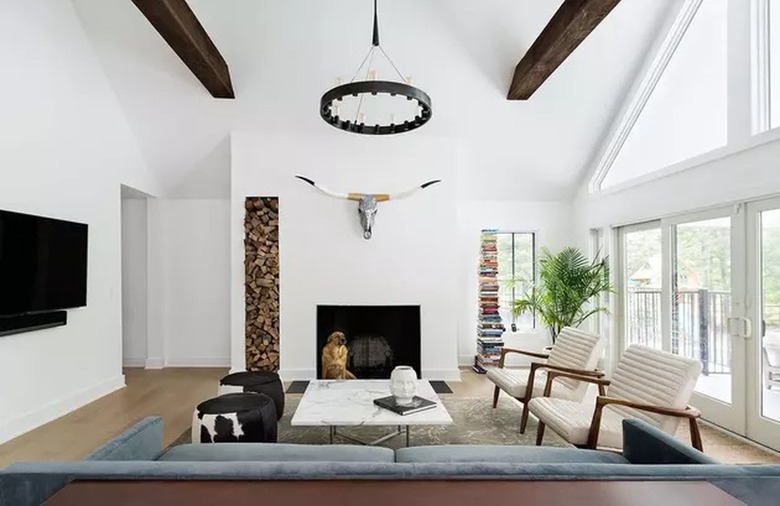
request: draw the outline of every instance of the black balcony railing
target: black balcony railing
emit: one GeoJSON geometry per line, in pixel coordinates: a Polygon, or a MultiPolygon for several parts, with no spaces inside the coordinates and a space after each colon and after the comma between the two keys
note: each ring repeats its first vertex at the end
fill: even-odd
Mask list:
{"type": "MultiPolygon", "coordinates": [[[[728,320],[731,302],[729,292],[698,289],[680,289],[673,298],[671,306],[672,313],[671,326],[671,351],[679,355],[700,360],[703,365],[703,374],[731,373],[731,343],[728,332],[728,320]]],[[[662,294],[660,288],[629,288],[626,309],[627,339],[629,344],[642,344],[657,348],[662,348],[661,310],[662,294]]]]}

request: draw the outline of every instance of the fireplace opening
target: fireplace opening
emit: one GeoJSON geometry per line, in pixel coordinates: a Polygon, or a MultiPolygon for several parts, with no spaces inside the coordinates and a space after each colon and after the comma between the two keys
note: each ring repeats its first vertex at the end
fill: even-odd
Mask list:
{"type": "Polygon", "coordinates": [[[317,377],[322,378],[321,354],[329,335],[337,331],[343,332],[348,340],[346,344],[348,351],[347,367],[358,379],[388,379],[393,368],[398,365],[407,365],[413,367],[420,376],[421,349],[420,306],[327,306],[319,305],[317,309],[317,377]]]}

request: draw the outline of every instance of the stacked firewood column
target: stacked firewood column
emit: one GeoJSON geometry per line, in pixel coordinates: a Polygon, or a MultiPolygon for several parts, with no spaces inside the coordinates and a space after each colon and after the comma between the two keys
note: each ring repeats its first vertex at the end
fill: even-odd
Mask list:
{"type": "Polygon", "coordinates": [[[247,197],[245,204],[245,291],[246,321],[245,325],[246,361],[246,370],[257,370],[278,371],[279,367],[279,217],[279,199],[275,197],[247,197]]]}

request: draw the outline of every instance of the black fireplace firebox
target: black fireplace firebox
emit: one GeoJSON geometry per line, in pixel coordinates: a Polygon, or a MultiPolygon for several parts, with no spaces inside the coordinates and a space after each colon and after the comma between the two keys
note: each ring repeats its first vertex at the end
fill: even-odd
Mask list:
{"type": "Polygon", "coordinates": [[[321,354],[329,335],[338,330],[346,335],[349,352],[347,368],[360,379],[389,379],[391,372],[396,365],[407,365],[413,367],[420,376],[421,369],[421,327],[420,306],[356,306],[352,305],[332,306],[319,305],[317,309],[317,377],[322,378],[321,354]]]}

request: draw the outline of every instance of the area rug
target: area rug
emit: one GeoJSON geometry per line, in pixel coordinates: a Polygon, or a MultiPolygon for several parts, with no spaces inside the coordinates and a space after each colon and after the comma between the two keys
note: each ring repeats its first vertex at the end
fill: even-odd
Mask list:
{"type": "MultiPolygon", "coordinates": [[[[519,434],[521,408],[512,402],[501,402],[496,409],[492,409],[490,400],[477,398],[443,398],[442,402],[450,414],[454,423],[449,426],[413,426],[410,432],[410,446],[456,444],[497,445],[535,445],[537,425],[534,419],[530,418],[525,434],[519,434]]],[[[286,402],[285,413],[279,423],[278,443],[328,444],[328,427],[294,427],[289,424],[300,400],[287,398],[286,402]]],[[[378,438],[388,432],[388,427],[356,427],[354,428],[339,428],[339,431],[362,440],[370,440],[378,438]]],[[[544,441],[545,446],[571,447],[570,445],[552,431],[547,430],[544,441]]],[[[191,442],[190,429],[186,429],[169,447],[191,442]]],[[[399,448],[404,446],[404,437],[398,437],[384,443],[386,447],[399,448]]],[[[334,443],[348,443],[337,438],[334,443]]]]}

